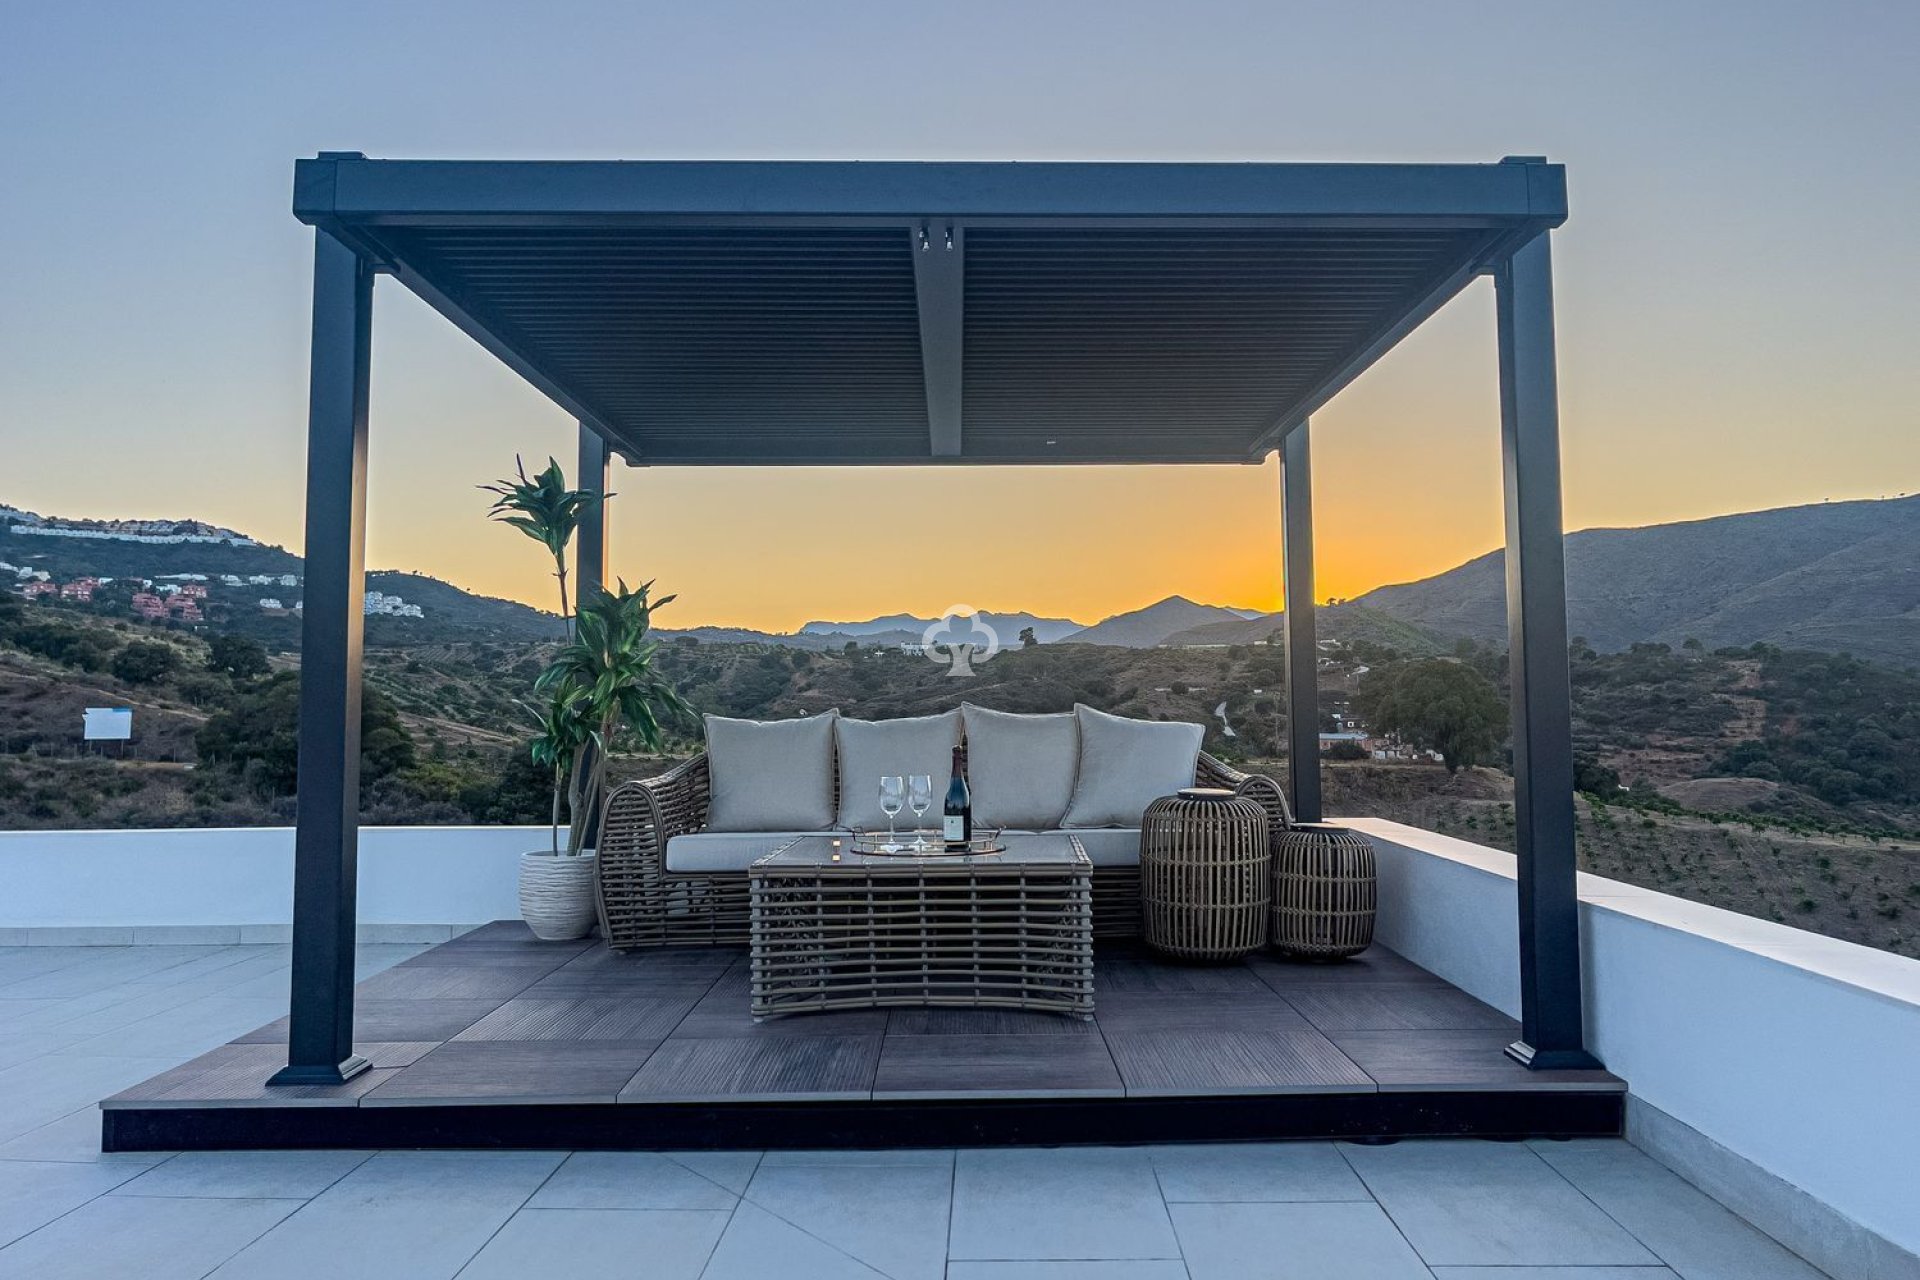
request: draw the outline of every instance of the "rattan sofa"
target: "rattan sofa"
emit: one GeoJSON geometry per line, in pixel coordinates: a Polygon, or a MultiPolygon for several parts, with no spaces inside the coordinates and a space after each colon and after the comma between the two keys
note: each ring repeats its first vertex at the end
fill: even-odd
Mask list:
{"type": "MultiPolygon", "coordinates": [[[[598,848],[599,917],[603,939],[616,951],[674,945],[742,944],[749,940],[748,878],[745,872],[684,873],[668,871],[664,852],[669,838],[703,829],[710,799],[707,757],[703,754],[653,778],[632,781],[612,791],[605,804],[598,848]]],[[[1099,937],[1132,936],[1140,929],[1140,879],[1137,865],[1094,868],[1094,932],[1099,937]]],[[[1255,801],[1266,811],[1273,841],[1293,824],[1287,801],[1277,781],[1264,775],[1243,773],[1202,752],[1195,767],[1195,785],[1230,789],[1255,801]]]]}

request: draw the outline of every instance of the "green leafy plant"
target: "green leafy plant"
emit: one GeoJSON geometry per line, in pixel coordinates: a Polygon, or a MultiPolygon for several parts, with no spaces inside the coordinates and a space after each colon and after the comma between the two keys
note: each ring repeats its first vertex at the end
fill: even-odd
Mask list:
{"type": "Polygon", "coordinates": [[[561,617],[571,624],[572,610],[569,596],[566,551],[581,522],[612,495],[584,489],[569,489],[559,463],[550,457],[548,467],[533,477],[527,475],[523,460],[516,455],[516,476],[479,487],[498,496],[488,511],[488,517],[517,529],[546,548],[554,562],[559,592],[561,617]]]}
{"type": "Polygon", "coordinates": [[[673,595],[651,600],[651,581],[632,591],[621,580],[613,591],[593,587],[584,596],[575,620],[574,635],[535,682],[535,691],[547,696],[538,713],[539,728],[531,749],[535,763],[550,771],[554,782],[553,826],[554,852],[559,853],[558,826],[563,791],[570,820],[566,853],[577,856],[583,849],[589,819],[605,791],[608,757],[622,728],[630,730],[646,749],[658,751],[663,743],[663,720],[687,717],[689,707],[655,667],[658,645],[649,638],[652,610],[673,601],[673,595]]]}

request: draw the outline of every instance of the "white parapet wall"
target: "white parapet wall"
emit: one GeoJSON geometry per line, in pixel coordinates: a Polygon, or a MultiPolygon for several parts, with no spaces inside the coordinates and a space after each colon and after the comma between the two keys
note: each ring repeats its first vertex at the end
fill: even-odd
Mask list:
{"type": "MultiPolygon", "coordinates": [[[[1595,876],[1579,876],[1588,1046],[1629,1085],[1629,1136],[1835,1275],[1911,1275],[1920,1246],[1920,962],[1595,876]]],[[[1372,838],[1380,863],[1379,941],[1492,1005],[1518,1017],[1516,863],[1513,855],[1390,821],[1355,818],[1344,823],[1372,838]]]]}
{"type": "MultiPolygon", "coordinates": [[[[243,929],[248,940],[267,940],[284,933],[291,921],[294,840],[292,828],[192,829],[0,832],[0,942],[164,940],[243,929]]],[[[548,847],[549,833],[545,827],[368,827],[359,834],[358,917],[369,936],[432,938],[438,929],[517,917],[517,861],[521,852],[548,847]]]]}

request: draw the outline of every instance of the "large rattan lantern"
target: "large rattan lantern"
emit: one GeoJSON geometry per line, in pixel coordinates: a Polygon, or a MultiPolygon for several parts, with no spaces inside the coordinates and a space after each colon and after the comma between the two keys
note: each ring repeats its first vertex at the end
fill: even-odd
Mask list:
{"type": "Polygon", "coordinates": [[[1347,958],[1365,950],[1372,943],[1377,897],[1374,850],[1368,839],[1344,827],[1323,823],[1296,824],[1283,833],[1274,854],[1271,934],[1274,947],[1297,958],[1324,960],[1347,958]]]}
{"type": "Polygon", "coordinates": [[[1266,944],[1271,892],[1270,843],[1267,813],[1259,804],[1223,789],[1189,788],[1151,803],[1143,818],[1140,862],[1144,936],[1150,946],[1169,955],[1192,960],[1231,960],[1258,950],[1266,944]]]}

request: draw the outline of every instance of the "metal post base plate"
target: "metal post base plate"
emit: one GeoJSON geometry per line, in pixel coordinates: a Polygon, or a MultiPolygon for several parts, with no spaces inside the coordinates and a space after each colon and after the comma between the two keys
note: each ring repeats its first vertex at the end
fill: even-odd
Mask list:
{"type": "Polygon", "coordinates": [[[371,1062],[356,1053],[335,1066],[317,1065],[290,1065],[282,1069],[267,1081],[268,1086],[338,1086],[369,1069],[371,1062]]]}
{"type": "Polygon", "coordinates": [[[1557,1069],[1572,1069],[1603,1070],[1603,1064],[1589,1052],[1580,1049],[1562,1050],[1538,1050],[1523,1041],[1517,1041],[1505,1047],[1504,1054],[1522,1065],[1534,1070],[1557,1069]]]}

